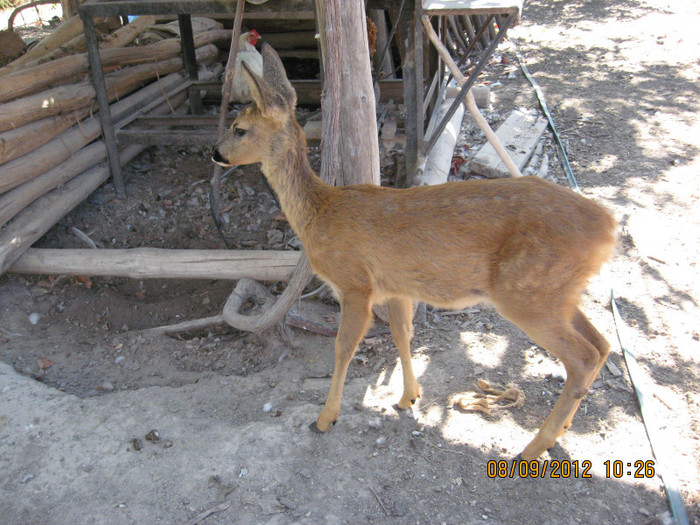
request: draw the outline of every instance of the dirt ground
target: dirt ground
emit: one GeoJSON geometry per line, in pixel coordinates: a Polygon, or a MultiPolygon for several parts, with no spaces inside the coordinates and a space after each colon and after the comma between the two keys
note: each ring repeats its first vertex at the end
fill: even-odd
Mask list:
{"type": "MultiPolygon", "coordinates": [[[[515,108],[538,109],[534,93],[517,65],[517,50],[544,91],[583,193],[607,206],[621,222],[621,243],[615,258],[583,297],[583,309],[612,345],[611,361],[584,400],[571,428],[541,460],[559,460],[571,466],[535,479],[493,475],[493,462],[513,458],[528,443],[562,390],[565,372],[559,363],[486,306],[457,313],[428,309],[425,322],[417,325],[412,348],[423,396],[409,414],[391,408],[401,395],[401,375],[394,347],[381,321],[361,345],[346,382],[341,417],[329,433],[317,436],[308,429],[325,400],[333,364],[333,339],[294,328],[257,337],[221,326],[171,336],[153,335],[148,328],[219,314],[234,282],[11,275],[0,276],[0,521],[10,524],[137,524],[438,523],[454,524],[671,523],[667,499],[652,452],[626,368],[610,306],[612,287],[623,319],[622,344],[635,352],[646,379],[644,388],[671,475],[677,479],[691,523],[700,523],[700,466],[698,369],[700,293],[697,277],[700,172],[700,12],[691,2],[570,0],[553,2],[527,1],[522,22],[499,49],[485,77],[491,82],[493,107],[484,112],[495,127],[515,108]],[[526,404],[488,416],[451,409],[450,400],[458,392],[476,391],[479,378],[502,385],[514,383],[525,392],[526,404]]],[[[207,150],[165,147],[149,150],[127,166],[130,199],[119,201],[108,183],[37,243],[42,247],[85,247],[71,228],[84,232],[100,247],[224,248],[207,206],[211,167],[207,150]]],[[[297,249],[298,243],[254,167],[239,170],[225,180],[226,239],[236,248],[297,249]]],[[[484,139],[467,116],[456,154],[469,160],[484,139]]],[[[303,302],[332,324],[337,318],[338,307],[324,295],[303,302]]],[[[549,178],[567,184],[550,136],[546,142],[549,178]]],[[[390,181],[401,151],[382,152],[384,176],[390,181]]],[[[454,176],[471,178],[466,162],[454,176]]],[[[283,284],[268,283],[277,292],[283,284]]]]}

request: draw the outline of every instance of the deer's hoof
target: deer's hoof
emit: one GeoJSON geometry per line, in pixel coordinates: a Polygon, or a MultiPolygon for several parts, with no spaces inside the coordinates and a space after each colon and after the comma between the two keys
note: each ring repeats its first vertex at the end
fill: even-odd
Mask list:
{"type": "MultiPolygon", "coordinates": [[[[328,431],[327,430],[325,431],[320,429],[317,423],[317,421],[315,421],[310,424],[309,423],[309,428],[313,433],[318,434],[323,434],[328,431]]],[[[330,425],[335,425],[337,421],[333,421],[330,425]]]]}

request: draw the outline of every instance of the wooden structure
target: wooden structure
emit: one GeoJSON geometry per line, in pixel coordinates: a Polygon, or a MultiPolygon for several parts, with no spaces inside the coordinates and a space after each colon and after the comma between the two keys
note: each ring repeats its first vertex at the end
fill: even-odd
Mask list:
{"type": "MultiPolygon", "coordinates": [[[[343,24],[337,16],[328,26],[323,10],[349,8],[336,0],[286,0],[246,6],[243,14],[243,3],[224,0],[89,0],[79,7],[96,98],[100,109],[98,116],[104,141],[99,147],[105,148],[110,167],[91,178],[90,192],[111,173],[119,195],[125,196],[125,187],[121,171],[121,164],[150,144],[213,144],[223,128],[226,110],[224,104],[218,118],[201,115],[200,91],[205,90],[220,92],[221,85],[197,78],[198,42],[193,33],[191,23],[192,15],[199,14],[234,19],[233,43],[243,17],[253,19],[318,21],[322,43],[326,33],[343,24]],[[169,83],[162,97],[149,98],[148,103],[134,106],[130,113],[115,119],[107,90],[108,81],[102,71],[106,60],[119,60],[99,48],[95,30],[95,17],[139,15],[144,19],[156,15],[177,15],[181,37],[182,61],[187,75],[169,83]],[[190,114],[160,115],[158,110],[174,99],[189,100],[190,114]],[[189,126],[183,134],[180,126],[189,126]],[[213,126],[218,119],[219,131],[213,126]]],[[[402,80],[375,77],[381,100],[392,100],[405,106],[406,161],[407,185],[411,185],[414,176],[459,105],[468,98],[469,90],[508,28],[520,16],[521,0],[368,0],[366,8],[371,9],[386,9],[391,16],[393,26],[375,60],[381,65],[387,62],[392,37],[396,36],[395,54],[401,57],[402,80]],[[444,117],[437,119],[437,109],[444,98],[449,79],[445,72],[445,61],[429,51],[424,32],[427,17],[433,17],[432,27],[436,28],[443,42],[461,43],[464,58],[478,48],[482,49],[481,58],[469,78],[461,82],[462,87],[444,117]],[[426,130],[426,117],[432,110],[426,130]],[[431,82],[426,90],[426,78],[431,82]]],[[[316,80],[293,81],[300,103],[319,102],[324,85],[316,80]]],[[[137,275],[133,267],[125,268],[119,254],[100,271],[105,275],[137,275]]],[[[32,259],[33,263],[17,261],[15,271],[37,270],[38,261],[46,261],[52,253],[44,252],[42,257],[32,259]]],[[[301,272],[289,274],[286,261],[276,275],[294,280],[301,272]]],[[[1,271],[6,271],[19,256],[13,248],[13,255],[4,260],[1,271]]],[[[367,35],[345,28],[348,42],[367,35]]],[[[206,254],[196,254],[205,271],[209,268],[206,254]]],[[[159,255],[156,250],[142,260],[146,263],[159,255]]],[[[349,82],[341,74],[332,83],[349,82]]],[[[229,252],[231,260],[239,260],[239,254],[229,252]]],[[[240,275],[238,268],[228,275],[240,275]]],[[[323,137],[334,136],[324,130],[323,137]]],[[[301,257],[297,271],[304,265],[301,257]]],[[[159,270],[154,269],[152,275],[157,277],[159,270]]],[[[296,285],[304,283],[300,276],[296,285]]],[[[274,261],[277,255],[268,252],[274,261]]],[[[76,58],[77,67],[83,67],[76,58]]]]}
{"type": "MultiPolygon", "coordinates": [[[[402,29],[398,48],[403,57],[402,99],[405,106],[406,158],[407,186],[411,183],[417,171],[453,116],[458,106],[464,102],[470,89],[510,27],[519,20],[523,0],[369,0],[367,8],[390,10],[394,14],[395,26],[402,29]],[[436,17],[442,37],[448,34],[448,19],[454,24],[453,17],[471,17],[480,24],[471,41],[463,50],[466,57],[497,24],[498,32],[489,37],[481,58],[447,112],[439,122],[430,121],[426,131],[426,114],[443,100],[447,86],[444,64],[440,62],[431,66],[421,21],[422,16],[436,17]],[[424,79],[427,71],[434,71],[429,88],[425,89],[424,79]]],[[[99,65],[100,61],[94,30],[93,18],[99,16],[177,14],[182,38],[183,58],[190,80],[175,91],[185,90],[189,93],[191,106],[196,114],[201,106],[198,97],[199,90],[214,86],[198,84],[196,62],[193,52],[194,44],[191,27],[191,16],[196,13],[232,17],[235,3],[222,0],[151,0],[147,2],[132,0],[89,0],[80,7],[99,104],[104,135],[110,156],[110,166],[118,192],[123,195],[125,191],[119,164],[116,160],[116,143],[130,141],[177,144],[177,131],[154,132],[152,125],[157,124],[169,129],[185,121],[149,120],[147,132],[140,129],[136,117],[126,123],[132,129],[115,129],[110,117],[104,91],[101,87],[104,82],[99,65]]],[[[316,17],[313,0],[287,0],[246,6],[244,18],[311,19],[316,17]]],[[[210,131],[187,132],[187,143],[210,144],[215,135],[210,131]]],[[[320,92],[320,86],[316,81],[293,83],[302,100],[308,100],[309,91],[320,92]]],[[[390,89],[393,96],[397,95],[396,82],[386,81],[380,85],[380,94],[390,89]]],[[[197,118],[189,123],[211,124],[213,119],[197,118]]],[[[455,31],[454,35],[462,35],[461,31],[455,31]]],[[[378,60],[383,61],[384,53],[378,60]]]]}

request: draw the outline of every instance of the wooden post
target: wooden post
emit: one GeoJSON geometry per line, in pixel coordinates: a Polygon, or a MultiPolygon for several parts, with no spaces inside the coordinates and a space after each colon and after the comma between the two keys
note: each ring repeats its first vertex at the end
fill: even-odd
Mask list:
{"type": "MultiPolygon", "coordinates": [[[[321,45],[324,64],[324,69],[334,66],[331,61],[339,60],[340,72],[340,86],[331,85],[337,81],[326,78],[326,82],[332,84],[324,87],[324,96],[332,90],[338,89],[340,93],[340,142],[339,146],[341,170],[337,175],[337,184],[342,185],[368,183],[379,185],[380,181],[378,140],[376,122],[376,107],[372,82],[364,4],[361,0],[315,0],[321,35],[321,45]],[[339,28],[330,39],[326,34],[326,28],[339,28]]],[[[328,110],[324,106],[324,119],[328,110]]]]}

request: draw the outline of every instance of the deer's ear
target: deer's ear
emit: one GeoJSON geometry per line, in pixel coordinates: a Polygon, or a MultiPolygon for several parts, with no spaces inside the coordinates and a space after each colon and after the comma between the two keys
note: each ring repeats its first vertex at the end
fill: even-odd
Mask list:
{"type": "Polygon", "coordinates": [[[284,96],[275,89],[263,78],[254,73],[246,63],[242,62],[243,69],[247,77],[251,92],[252,97],[255,104],[263,116],[267,118],[280,119],[284,118],[284,115],[288,113],[290,108],[284,96]]]}
{"type": "Polygon", "coordinates": [[[296,94],[291,84],[288,79],[282,62],[275,50],[268,43],[264,43],[262,48],[263,64],[263,76],[266,82],[282,96],[290,107],[294,108],[296,104],[296,94]]]}
{"type": "Polygon", "coordinates": [[[265,105],[265,102],[263,94],[264,88],[264,80],[252,71],[247,63],[243,61],[241,63],[244,74],[250,87],[253,100],[257,107],[262,111],[265,105]]]}

